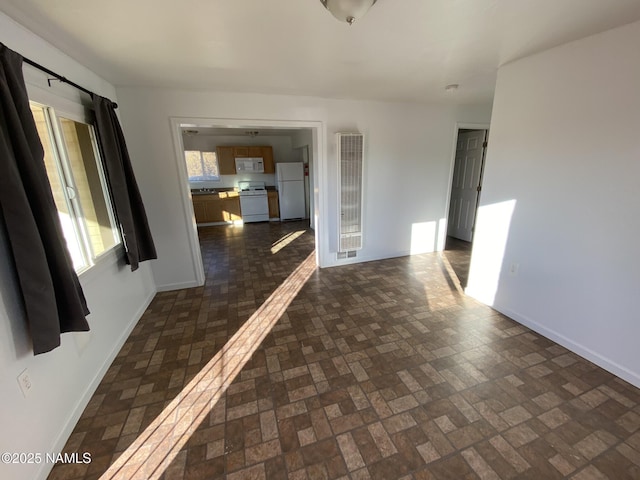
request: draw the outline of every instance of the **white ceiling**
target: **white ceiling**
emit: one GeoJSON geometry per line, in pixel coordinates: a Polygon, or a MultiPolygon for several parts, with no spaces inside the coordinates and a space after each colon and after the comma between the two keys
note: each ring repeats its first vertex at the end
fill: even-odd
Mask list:
{"type": "Polygon", "coordinates": [[[403,101],[471,103],[492,101],[497,68],[502,64],[541,50],[640,19],[640,0],[379,0],[364,18],[351,27],[340,23],[315,0],[0,0],[0,9],[117,86],[144,86],[287,94],[403,101]],[[451,83],[461,84],[455,95],[445,93],[444,86],[451,83]]]}

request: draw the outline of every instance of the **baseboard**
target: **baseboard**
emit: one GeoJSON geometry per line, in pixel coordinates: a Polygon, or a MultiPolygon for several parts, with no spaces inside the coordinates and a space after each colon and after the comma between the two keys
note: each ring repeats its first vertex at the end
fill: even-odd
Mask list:
{"type": "Polygon", "coordinates": [[[640,373],[634,372],[610,359],[602,355],[539,323],[525,316],[499,305],[493,305],[492,308],[534,331],[555,342],[613,374],[633,385],[640,388],[640,373]]]}
{"type": "MultiPolygon", "coordinates": [[[[82,395],[55,441],[50,452],[62,452],[65,445],[72,432],[89,402],[109,368],[126,341],[155,296],[157,291],[152,290],[134,315],[131,321],[117,341],[95,376],[82,395]]],[[[46,479],[54,465],[43,461],[42,468],[37,472],[36,479],[46,479]]]]}
{"type": "MultiPolygon", "coordinates": [[[[381,255],[371,255],[361,256],[359,255],[353,258],[338,260],[336,258],[336,252],[331,252],[329,255],[333,258],[324,266],[328,268],[338,266],[384,260],[415,255],[423,255],[421,254],[413,254],[409,251],[400,251],[381,255]]],[[[435,252],[426,252],[430,254],[435,252]]]]}
{"type": "Polygon", "coordinates": [[[203,285],[194,280],[193,279],[192,281],[176,283],[163,285],[157,285],[157,292],[162,292],[178,290],[198,287],[203,285]]]}
{"type": "Polygon", "coordinates": [[[237,224],[237,221],[223,221],[221,222],[213,222],[199,223],[195,226],[199,227],[220,226],[225,226],[237,224]]]}

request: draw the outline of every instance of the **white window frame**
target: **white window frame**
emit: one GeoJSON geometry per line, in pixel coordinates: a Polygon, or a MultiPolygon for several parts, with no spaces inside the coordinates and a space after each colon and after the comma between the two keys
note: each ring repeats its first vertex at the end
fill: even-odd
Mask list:
{"type": "Polygon", "coordinates": [[[105,263],[113,263],[110,259],[116,260],[124,254],[124,247],[121,233],[116,222],[111,193],[107,183],[96,137],[95,126],[91,120],[92,116],[88,108],[78,103],[57,96],[28,85],[28,91],[30,103],[42,107],[47,118],[47,126],[51,140],[57,171],[62,184],[67,187],[64,195],[66,204],[72,218],[73,229],[80,248],[84,265],[75,271],[79,276],[83,276],[96,266],[105,263]],[[83,218],[82,206],[76,194],[77,189],[74,180],[64,141],[60,118],[64,118],[73,121],[89,125],[92,144],[95,155],[97,169],[114,237],[116,243],[99,254],[95,256],[83,218]]]}

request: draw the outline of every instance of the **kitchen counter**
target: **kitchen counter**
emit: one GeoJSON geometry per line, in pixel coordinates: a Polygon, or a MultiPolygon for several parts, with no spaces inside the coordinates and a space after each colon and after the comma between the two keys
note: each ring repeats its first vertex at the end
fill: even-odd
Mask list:
{"type": "Polygon", "coordinates": [[[221,223],[233,223],[242,219],[241,213],[239,193],[235,190],[227,191],[200,191],[192,192],[192,200],[196,223],[199,225],[209,225],[221,223]]]}
{"type": "MultiPolygon", "coordinates": [[[[224,189],[195,189],[191,190],[192,199],[197,225],[212,225],[217,224],[232,223],[242,219],[241,211],[239,191],[234,188],[224,189]]],[[[278,193],[274,186],[267,186],[268,207],[270,220],[279,218],[279,210],[278,193]]]]}
{"type": "Polygon", "coordinates": [[[220,198],[226,198],[237,197],[239,196],[239,192],[233,189],[227,190],[223,190],[207,191],[197,189],[199,190],[191,190],[192,197],[195,196],[207,196],[205,195],[214,196],[220,198]]]}

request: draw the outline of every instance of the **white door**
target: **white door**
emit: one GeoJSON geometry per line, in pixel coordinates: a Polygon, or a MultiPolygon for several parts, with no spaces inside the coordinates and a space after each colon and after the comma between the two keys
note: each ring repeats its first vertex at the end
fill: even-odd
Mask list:
{"type": "Polygon", "coordinates": [[[452,188],[447,235],[470,242],[472,238],[478,199],[480,189],[484,156],[484,144],[486,137],[486,130],[475,130],[467,132],[460,132],[458,136],[452,188]]]}

